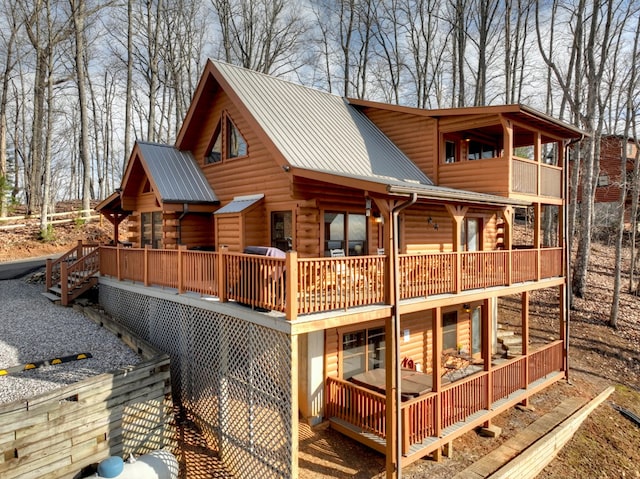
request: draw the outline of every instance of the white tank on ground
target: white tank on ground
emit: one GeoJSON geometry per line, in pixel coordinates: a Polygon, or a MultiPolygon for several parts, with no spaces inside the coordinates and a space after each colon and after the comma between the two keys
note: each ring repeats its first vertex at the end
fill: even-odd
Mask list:
{"type": "Polygon", "coordinates": [[[173,454],[166,450],[162,449],[134,458],[132,455],[127,461],[123,461],[120,457],[114,456],[108,458],[100,462],[98,466],[98,471],[94,477],[108,479],[177,479],[179,471],[179,465],[177,460],[173,454]]]}

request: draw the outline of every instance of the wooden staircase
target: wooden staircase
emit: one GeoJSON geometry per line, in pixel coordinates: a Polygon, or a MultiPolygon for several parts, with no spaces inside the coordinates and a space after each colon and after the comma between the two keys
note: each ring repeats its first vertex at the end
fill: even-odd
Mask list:
{"type": "Polygon", "coordinates": [[[511,330],[504,329],[499,327],[497,333],[497,340],[502,349],[503,353],[505,357],[520,355],[522,354],[522,336],[515,334],[515,332],[511,330]]]}
{"type": "Polygon", "coordinates": [[[97,284],[97,274],[100,269],[99,247],[95,244],[83,244],[80,239],[77,246],[56,260],[47,260],[46,269],[46,288],[42,294],[50,300],[66,306],[82,294],[97,284]]]}

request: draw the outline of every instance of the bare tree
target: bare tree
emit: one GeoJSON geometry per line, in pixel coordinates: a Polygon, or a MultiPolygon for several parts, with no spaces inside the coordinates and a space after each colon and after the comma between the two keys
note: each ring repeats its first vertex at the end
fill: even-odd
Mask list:
{"type": "Polygon", "coordinates": [[[14,54],[16,39],[20,25],[15,10],[15,4],[5,5],[7,9],[4,13],[9,27],[8,38],[6,38],[4,30],[0,32],[4,45],[5,55],[4,66],[1,79],[2,90],[0,94],[0,217],[7,215],[7,193],[10,187],[8,178],[7,157],[7,111],[9,99],[9,84],[15,63],[15,59],[14,54]]]}
{"type": "MultiPolygon", "coordinates": [[[[623,240],[628,187],[627,180],[628,148],[632,123],[635,113],[634,95],[638,88],[638,69],[636,61],[630,63],[630,68],[625,80],[628,86],[624,100],[625,110],[624,134],[621,140],[620,169],[620,195],[618,209],[618,218],[616,239],[615,256],[614,287],[609,319],[609,326],[617,328],[619,312],[620,295],[622,284],[622,260],[623,240]]],[[[638,53],[640,38],[640,19],[636,14],[637,22],[634,38],[631,59],[638,58],[638,53]]],[[[635,163],[637,164],[640,157],[640,151],[636,150],[635,163]]],[[[635,219],[631,219],[632,229],[636,229],[635,219]]]]}
{"type": "Polygon", "coordinates": [[[77,88],[80,122],[79,129],[80,127],[79,157],[83,168],[82,197],[82,210],[84,210],[84,216],[89,217],[91,205],[91,162],[89,156],[89,124],[86,87],[87,77],[85,67],[86,58],[85,43],[85,33],[86,7],[85,0],[69,0],[75,41],[74,61],[75,65],[75,79],[77,88]]]}
{"type": "Polygon", "coordinates": [[[452,29],[448,27],[443,33],[444,23],[440,19],[440,15],[438,9],[440,2],[436,0],[402,0],[399,6],[406,20],[406,38],[408,53],[406,61],[416,99],[415,106],[420,108],[444,106],[444,94],[439,81],[444,74],[445,56],[452,29]]]}
{"type": "Polygon", "coordinates": [[[476,80],[475,85],[474,106],[483,106],[487,104],[487,73],[493,49],[490,45],[490,40],[498,36],[498,17],[497,13],[502,0],[483,0],[476,3],[475,15],[471,17],[474,23],[473,31],[476,35],[467,35],[476,47],[477,63],[475,74],[476,80]],[[477,41],[475,38],[477,34],[477,41]]]}
{"type": "Polygon", "coordinates": [[[286,74],[300,67],[296,60],[303,50],[303,35],[307,28],[304,16],[298,9],[296,3],[279,0],[211,0],[220,28],[224,60],[260,72],[274,74],[286,74]]]}

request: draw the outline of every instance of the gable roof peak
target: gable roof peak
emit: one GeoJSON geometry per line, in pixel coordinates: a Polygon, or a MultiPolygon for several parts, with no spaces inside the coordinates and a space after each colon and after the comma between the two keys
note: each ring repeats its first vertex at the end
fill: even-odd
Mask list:
{"type": "Polygon", "coordinates": [[[294,168],[320,172],[343,177],[360,178],[379,183],[387,184],[391,181],[407,181],[429,185],[433,183],[373,122],[343,97],[226,63],[210,60],[211,72],[218,83],[249,121],[264,133],[266,139],[285,163],[294,168]]]}

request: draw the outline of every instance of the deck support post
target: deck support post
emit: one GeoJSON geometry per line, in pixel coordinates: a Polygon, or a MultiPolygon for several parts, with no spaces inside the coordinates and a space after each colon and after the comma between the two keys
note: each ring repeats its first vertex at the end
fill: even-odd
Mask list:
{"type": "Polygon", "coordinates": [[[443,448],[443,452],[444,456],[450,459],[453,457],[453,440],[449,442],[444,444],[443,448]]]}
{"type": "Polygon", "coordinates": [[[441,307],[437,307],[432,310],[432,390],[436,393],[434,406],[435,416],[433,419],[434,429],[434,436],[440,437],[442,428],[440,412],[442,408],[442,397],[440,393],[442,386],[441,374],[442,364],[442,312],[441,307]]]}
{"type": "Polygon", "coordinates": [[[541,281],[541,247],[542,243],[541,238],[541,224],[542,206],[539,202],[534,204],[534,248],[536,251],[536,281],[541,281]]]}
{"type": "Polygon", "coordinates": [[[494,332],[493,334],[494,314],[495,310],[494,305],[498,298],[489,298],[484,300],[484,304],[482,310],[482,321],[483,325],[482,330],[482,353],[484,360],[484,369],[487,373],[487,382],[486,399],[487,409],[490,409],[493,401],[493,396],[492,392],[493,388],[493,381],[491,372],[492,366],[493,342],[494,332]]]}
{"type": "MultiPolygon", "coordinates": [[[[523,378],[524,388],[529,389],[529,349],[528,345],[529,341],[529,309],[530,291],[524,291],[521,296],[521,312],[522,334],[522,353],[524,356],[524,366],[522,374],[523,378]]],[[[524,406],[528,406],[529,402],[529,398],[528,396],[520,403],[524,406]]]]}

